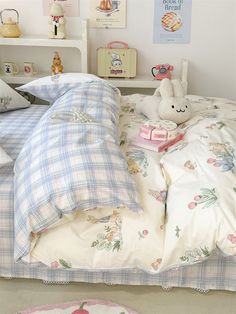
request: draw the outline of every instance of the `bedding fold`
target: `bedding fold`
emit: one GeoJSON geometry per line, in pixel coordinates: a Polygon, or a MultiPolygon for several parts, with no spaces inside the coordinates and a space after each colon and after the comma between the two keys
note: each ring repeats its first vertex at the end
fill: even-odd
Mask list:
{"type": "Polygon", "coordinates": [[[15,164],[14,192],[15,196],[15,257],[17,261],[29,253],[31,239],[36,234],[59,222],[63,215],[73,213],[74,211],[98,208],[127,208],[135,212],[142,212],[135,184],[127,171],[127,165],[119,146],[118,135],[119,109],[119,92],[104,81],[87,83],[81,83],[56,100],[52,106],[41,119],[34,131],[25,144],[18,157],[15,164]],[[82,119],[57,119],[58,115],[67,117],[71,114],[83,115],[82,119]],[[89,119],[85,119],[86,114],[89,119]]]}

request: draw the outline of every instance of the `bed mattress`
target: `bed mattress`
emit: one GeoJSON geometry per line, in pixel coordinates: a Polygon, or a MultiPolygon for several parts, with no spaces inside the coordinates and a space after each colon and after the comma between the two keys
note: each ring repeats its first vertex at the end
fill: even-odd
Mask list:
{"type": "MultiPolygon", "coordinates": [[[[217,254],[213,255],[205,261],[201,263],[170,270],[159,274],[151,274],[135,269],[129,270],[129,269],[105,271],[97,271],[73,269],[53,269],[39,263],[30,265],[25,265],[21,263],[15,263],[13,258],[14,238],[13,185],[13,166],[0,168],[0,276],[7,278],[25,278],[40,279],[49,282],[81,282],[136,285],[159,285],[165,287],[189,287],[207,290],[209,289],[236,290],[236,257],[222,257],[217,254]]],[[[1,114],[0,127],[0,146],[15,160],[25,142],[40,118],[46,111],[48,107],[39,105],[33,105],[29,108],[1,114]]],[[[127,96],[123,98],[123,106],[129,110],[134,104],[134,98],[127,96]]]]}

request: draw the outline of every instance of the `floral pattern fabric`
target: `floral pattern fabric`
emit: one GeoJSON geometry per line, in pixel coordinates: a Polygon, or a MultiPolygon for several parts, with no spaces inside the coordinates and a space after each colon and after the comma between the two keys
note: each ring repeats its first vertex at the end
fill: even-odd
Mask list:
{"type": "Polygon", "coordinates": [[[63,218],[60,225],[42,233],[36,243],[32,243],[31,260],[39,260],[50,267],[58,268],[103,269],[107,270],[116,269],[140,269],[150,273],[154,273],[203,261],[213,254],[218,247],[224,255],[236,255],[236,165],[235,161],[236,143],[236,103],[223,99],[189,96],[193,109],[193,114],[191,119],[179,127],[185,133],[184,140],[171,147],[164,153],[158,153],[141,148],[132,145],[132,138],[137,134],[142,123],[146,121],[146,117],[136,112],[135,107],[138,101],[143,101],[144,96],[136,94],[129,96],[124,96],[120,112],[120,145],[127,162],[127,168],[137,185],[144,213],[138,214],[125,209],[96,209],[63,218]]]}
{"type": "Polygon", "coordinates": [[[217,251],[221,251],[222,255],[236,255],[235,237],[236,227],[236,194],[234,190],[236,179],[236,165],[235,161],[236,145],[236,103],[221,99],[207,98],[205,110],[201,109],[197,110],[197,106],[204,104],[204,98],[200,101],[193,102],[194,117],[180,127],[185,131],[185,141],[171,149],[162,157],[161,162],[165,175],[168,179],[167,216],[167,222],[165,226],[165,237],[161,269],[168,269],[176,266],[187,265],[204,260],[217,251]]]}

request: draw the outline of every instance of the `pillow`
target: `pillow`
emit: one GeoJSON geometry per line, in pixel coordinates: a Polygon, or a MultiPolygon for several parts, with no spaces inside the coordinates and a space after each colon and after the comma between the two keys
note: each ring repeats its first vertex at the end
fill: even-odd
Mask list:
{"type": "Polygon", "coordinates": [[[22,96],[18,93],[12,88],[10,86],[0,79],[0,113],[12,110],[29,107],[31,105],[29,101],[28,101],[22,96]]]}
{"type": "Polygon", "coordinates": [[[56,75],[43,77],[32,81],[24,85],[16,88],[18,90],[28,92],[35,96],[39,98],[47,101],[51,103],[71,89],[77,86],[82,83],[90,82],[99,80],[103,80],[92,74],[76,73],[64,73],[62,74],[58,74],[56,75]]]}
{"type": "Polygon", "coordinates": [[[1,148],[1,145],[0,148],[0,168],[12,162],[13,161],[11,157],[1,148]]]}

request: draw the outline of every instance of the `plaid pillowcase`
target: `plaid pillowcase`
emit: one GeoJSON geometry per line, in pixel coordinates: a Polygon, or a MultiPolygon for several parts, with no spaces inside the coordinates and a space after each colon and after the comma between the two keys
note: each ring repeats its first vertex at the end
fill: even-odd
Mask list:
{"type": "Polygon", "coordinates": [[[83,83],[102,80],[96,76],[91,74],[77,73],[65,73],[61,74],[56,75],[43,77],[32,81],[26,84],[16,88],[18,90],[31,93],[33,95],[43,100],[53,103],[57,99],[68,91],[74,88],[83,83]]]}

